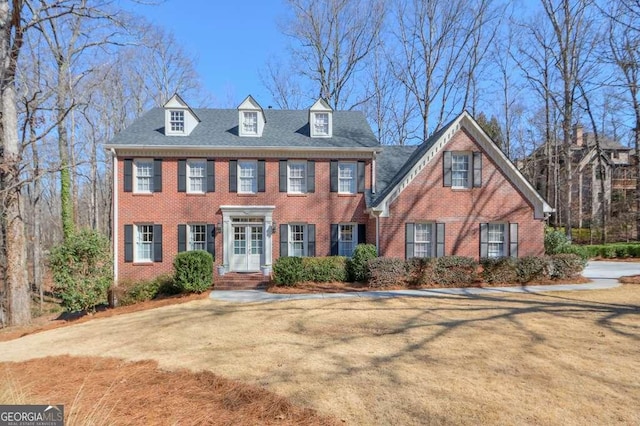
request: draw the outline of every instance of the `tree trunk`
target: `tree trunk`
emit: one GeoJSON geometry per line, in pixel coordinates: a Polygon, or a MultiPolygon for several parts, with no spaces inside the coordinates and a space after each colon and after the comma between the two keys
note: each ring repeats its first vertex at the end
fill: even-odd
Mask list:
{"type": "MultiPolygon", "coordinates": [[[[67,78],[64,63],[58,62],[58,89],[56,103],[58,126],[58,144],[60,160],[60,192],[61,214],[63,233],[63,239],[67,239],[74,233],[74,222],[71,180],[71,174],[69,157],[68,134],[66,126],[66,118],[65,96],[66,92],[64,82],[67,78]]],[[[59,60],[64,62],[64,59],[59,60]]]]}

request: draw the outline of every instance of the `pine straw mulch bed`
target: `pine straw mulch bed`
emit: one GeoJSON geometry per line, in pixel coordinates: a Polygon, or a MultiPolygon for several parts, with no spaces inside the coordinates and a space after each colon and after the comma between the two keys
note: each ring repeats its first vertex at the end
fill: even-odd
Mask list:
{"type": "Polygon", "coordinates": [[[193,373],[187,370],[165,371],[159,369],[156,361],[129,362],[112,358],[55,356],[14,363],[8,362],[0,363],[0,397],[18,393],[23,401],[7,401],[34,404],[64,404],[65,424],[116,424],[120,425],[163,424],[227,425],[234,424],[289,425],[297,424],[316,425],[332,425],[340,423],[337,419],[322,416],[314,410],[294,405],[285,398],[259,387],[227,379],[206,371],[193,373]]]}
{"type": "Polygon", "coordinates": [[[623,283],[624,284],[640,284],[640,275],[635,275],[631,276],[626,276],[619,278],[619,282],[623,283]]]}
{"type": "MultiPolygon", "coordinates": [[[[358,282],[302,282],[291,286],[279,286],[273,283],[267,288],[268,292],[276,294],[297,294],[320,293],[362,292],[367,291],[408,290],[444,288],[447,286],[437,285],[411,286],[401,285],[389,286],[382,288],[369,287],[366,283],[358,282]]],[[[567,284],[583,284],[592,281],[582,276],[576,278],[561,280],[543,280],[527,283],[526,286],[567,284]]],[[[519,284],[477,282],[465,287],[474,288],[497,287],[520,287],[519,284]]],[[[454,285],[452,287],[458,287],[454,285]]]]}

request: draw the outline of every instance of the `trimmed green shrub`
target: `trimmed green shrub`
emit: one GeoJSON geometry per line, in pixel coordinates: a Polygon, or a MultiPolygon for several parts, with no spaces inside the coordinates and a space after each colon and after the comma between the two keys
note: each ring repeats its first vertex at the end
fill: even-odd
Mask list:
{"type": "Polygon", "coordinates": [[[446,256],[438,258],[435,263],[435,281],[439,284],[450,287],[463,287],[472,286],[478,279],[478,263],[472,258],[461,256],[446,256]]]}
{"type": "Polygon", "coordinates": [[[502,257],[498,258],[484,258],[480,259],[480,264],[482,267],[482,273],[481,275],[484,282],[492,284],[512,284],[518,282],[517,265],[516,259],[509,257],[502,257]]]}
{"type": "Polygon", "coordinates": [[[396,258],[381,258],[377,257],[367,261],[367,266],[369,277],[369,286],[373,288],[384,288],[396,285],[403,285],[407,272],[406,262],[402,259],[396,258]]]}
{"type": "Polygon", "coordinates": [[[545,253],[549,255],[554,254],[560,253],[564,253],[566,249],[570,244],[564,232],[563,231],[551,228],[546,228],[545,231],[544,241],[545,253]]]}
{"type": "Polygon", "coordinates": [[[126,306],[154,299],[160,295],[171,295],[179,292],[174,283],[173,275],[165,274],[157,277],[151,280],[147,280],[135,282],[130,281],[120,282],[117,286],[112,289],[115,293],[119,305],[126,306]]]}
{"type": "Polygon", "coordinates": [[[305,281],[324,282],[343,281],[347,281],[347,271],[346,267],[347,263],[347,258],[343,256],[330,256],[328,257],[306,257],[302,258],[302,265],[303,273],[302,280],[305,281]]]}
{"type": "Polygon", "coordinates": [[[293,286],[297,283],[301,282],[305,279],[303,266],[301,257],[279,257],[273,265],[273,278],[276,285],[287,286],[293,286]]]}
{"type": "Polygon", "coordinates": [[[109,240],[103,235],[91,230],[83,230],[70,236],[66,241],[52,249],[49,258],[54,281],[54,292],[62,301],[63,308],[68,312],[94,310],[96,305],[106,303],[108,290],[112,282],[112,265],[109,240]]]}
{"type": "Polygon", "coordinates": [[[517,259],[517,278],[519,283],[527,283],[536,280],[544,279],[548,277],[549,262],[546,257],[530,256],[527,256],[517,259]]]}
{"type": "Polygon", "coordinates": [[[582,272],[586,264],[585,260],[574,254],[558,254],[550,256],[549,260],[551,264],[550,273],[551,278],[556,279],[570,279],[579,276],[582,272]]]}
{"type": "Polygon", "coordinates": [[[435,273],[435,259],[431,258],[411,258],[406,261],[407,275],[407,285],[415,287],[422,287],[434,283],[435,279],[434,275],[435,273]]]}
{"type": "Polygon", "coordinates": [[[174,283],[176,288],[181,292],[189,292],[202,293],[213,285],[213,256],[209,253],[203,250],[195,250],[193,251],[187,251],[179,253],[175,256],[173,263],[174,271],[174,283]]]}
{"type": "Polygon", "coordinates": [[[585,263],[590,257],[594,257],[590,255],[590,251],[584,246],[577,245],[571,244],[566,248],[564,253],[569,254],[573,254],[579,256],[585,263]]]}
{"type": "Polygon", "coordinates": [[[368,261],[377,257],[377,251],[375,246],[371,244],[358,244],[355,248],[351,257],[347,262],[347,269],[348,279],[351,281],[358,281],[362,282],[366,281],[368,277],[367,264],[368,261]]]}

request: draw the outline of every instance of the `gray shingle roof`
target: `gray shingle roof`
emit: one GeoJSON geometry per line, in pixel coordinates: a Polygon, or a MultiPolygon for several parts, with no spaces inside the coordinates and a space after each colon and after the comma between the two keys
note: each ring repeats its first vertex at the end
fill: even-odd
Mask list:
{"type": "Polygon", "coordinates": [[[141,145],[174,147],[187,146],[220,147],[289,147],[312,148],[379,148],[379,144],[363,114],[357,111],[333,111],[333,127],[332,138],[309,138],[309,114],[307,110],[282,110],[268,109],[264,111],[266,122],[262,137],[238,137],[238,109],[197,109],[193,110],[201,121],[189,136],[165,136],[164,131],[165,117],[163,108],[154,108],[142,116],[112,139],[108,145],[118,148],[141,145]]]}
{"type": "Polygon", "coordinates": [[[377,193],[369,199],[369,206],[374,206],[380,203],[388,194],[404,177],[442,135],[447,132],[457,118],[452,120],[436,132],[431,135],[426,141],[419,145],[415,146],[385,146],[381,154],[378,155],[376,167],[376,187],[377,193]]]}

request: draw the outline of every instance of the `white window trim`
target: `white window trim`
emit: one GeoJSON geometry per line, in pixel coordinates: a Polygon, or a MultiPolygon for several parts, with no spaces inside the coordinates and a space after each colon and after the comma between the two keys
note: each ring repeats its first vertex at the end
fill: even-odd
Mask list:
{"type": "Polygon", "coordinates": [[[502,222],[491,222],[487,224],[487,257],[492,258],[498,258],[507,256],[508,254],[507,248],[508,244],[508,236],[509,224],[502,222]],[[502,241],[493,241],[489,238],[491,233],[489,228],[493,226],[502,226],[502,241]],[[502,243],[502,249],[500,254],[496,256],[490,255],[490,250],[491,244],[497,244],[502,243]]]}
{"type": "Polygon", "coordinates": [[[291,194],[307,194],[307,161],[303,160],[288,160],[287,163],[287,192],[291,194]],[[303,182],[302,186],[301,191],[293,191],[291,188],[291,165],[303,165],[303,177],[302,175],[303,182]]]}
{"type": "Polygon", "coordinates": [[[358,224],[353,222],[347,223],[338,223],[338,255],[343,256],[351,257],[353,255],[353,251],[357,245],[358,239],[358,224]],[[351,231],[352,239],[350,242],[352,245],[351,254],[348,255],[342,254],[343,250],[341,250],[341,245],[346,243],[342,241],[342,226],[351,226],[352,232],[351,231]]]}
{"type": "Polygon", "coordinates": [[[308,250],[307,252],[308,242],[308,227],[306,223],[290,223],[288,226],[288,246],[287,251],[288,249],[289,256],[294,256],[292,248],[294,242],[292,238],[293,234],[292,230],[293,226],[303,226],[303,241],[302,239],[303,248],[302,257],[308,256],[308,250]]]}
{"type": "Polygon", "coordinates": [[[258,167],[257,160],[238,160],[237,165],[237,194],[257,194],[258,178],[258,167]],[[252,187],[252,191],[243,191],[241,183],[242,179],[241,174],[241,166],[244,164],[252,164],[254,171],[253,182],[252,187]]]}
{"type": "Polygon", "coordinates": [[[310,121],[311,135],[313,137],[332,137],[332,113],[329,111],[313,111],[311,114],[311,123],[310,121]],[[316,126],[316,116],[321,114],[327,116],[327,132],[321,132],[317,131],[316,126]]]}
{"type": "Polygon", "coordinates": [[[168,109],[168,116],[166,133],[174,135],[182,135],[186,134],[186,114],[184,110],[180,109],[168,109]],[[172,126],[175,121],[177,123],[181,122],[177,120],[172,120],[173,113],[182,113],[182,121],[181,119],[182,126],[182,130],[173,130],[172,126]]]}
{"type": "Polygon", "coordinates": [[[427,258],[432,257],[433,253],[434,236],[434,232],[435,226],[434,222],[421,222],[419,223],[415,223],[414,228],[414,257],[427,258]],[[418,232],[417,227],[425,225],[428,227],[429,239],[430,240],[422,241],[418,239],[418,232]],[[425,256],[418,256],[416,248],[418,244],[427,244],[427,249],[425,256]]]}
{"type": "Polygon", "coordinates": [[[468,151],[453,151],[451,154],[451,189],[470,189],[472,185],[473,161],[473,157],[472,152],[468,151]],[[467,157],[467,162],[468,166],[467,171],[467,184],[464,186],[454,185],[454,162],[453,158],[456,156],[463,156],[467,157]]]}
{"type": "Polygon", "coordinates": [[[134,159],[133,164],[133,193],[149,194],[154,192],[153,184],[154,178],[154,159],[141,158],[139,159],[134,159]],[[149,190],[140,190],[138,186],[138,168],[141,163],[150,163],[151,176],[144,176],[149,178],[149,190]]]}
{"type": "Polygon", "coordinates": [[[134,255],[134,263],[154,263],[154,252],[153,229],[153,223],[138,223],[134,225],[134,236],[135,240],[134,255]],[[139,251],[142,243],[141,241],[140,228],[143,226],[151,226],[151,239],[150,246],[151,246],[149,258],[141,258],[139,251]]]}
{"type": "Polygon", "coordinates": [[[240,112],[241,121],[239,127],[241,137],[242,136],[251,136],[255,137],[259,136],[259,121],[260,115],[258,111],[246,110],[245,112],[244,110],[240,112]],[[247,131],[244,124],[246,117],[245,119],[246,114],[251,114],[255,115],[255,131],[247,131]]]}
{"type": "Polygon", "coordinates": [[[358,172],[357,167],[357,163],[355,162],[340,161],[338,164],[338,194],[353,195],[357,193],[357,181],[358,177],[357,174],[358,172]],[[350,191],[342,191],[340,183],[341,179],[340,172],[341,166],[345,165],[349,165],[353,170],[353,172],[351,180],[350,191]]]}
{"type": "Polygon", "coordinates": [[[204,226],[204,246],[201,250],[206,250],[208,241],[207,228],[206,224],[202,223],[188,223],[187,226],[187,248],[186,246],[187,251],[191,251],[196,250],[193,246],[194,241],[193,240],[193,226],[204,226]]]}
{"type": "Polygon", "coordinates": [[[186,181],[187,189],[186,187],[187,193],[197,194],[201,194],[206,193],[207,177],[207,164],[205,159],[187,159],[186,171],[187,183],[186,181]],[[191,189],[191,178],[192,180],[191,171],[191,167],[193,163],[198,163],[202,164],[204,173],[202,178],[203,180],[202,191],[195,191],[191,189]]]}

